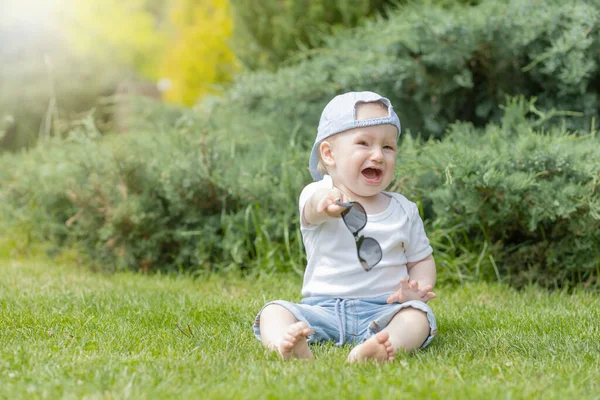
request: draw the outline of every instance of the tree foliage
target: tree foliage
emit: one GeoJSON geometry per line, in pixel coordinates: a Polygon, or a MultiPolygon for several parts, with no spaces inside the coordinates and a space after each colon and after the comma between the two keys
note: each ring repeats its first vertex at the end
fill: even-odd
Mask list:
{"type": "Polygon", "coordinates": [[[50,6],[66,7],[70,4],[68,0],[38,3],[35,8],[27,8],[13,0],[9,4],[9,8],[12,12],[0,13],[0,84],[0,150],[15,150],[34,144],[39,137],[62,134],[70,128],[72,120],[77,120],[89,113],[90,109],[96,107],[95,114],[99,125],[105,122],[108,111],[98,99],[111,94],[124,71],[122,67],[113,63],[108,64],[76,54],[71,47],[62,29],[67,24],[65,16],[50,6]]]}
{"type": "Polygon", "coordinates": [[[72,20],[70,36],[83,53],[130,66],[147,78],[156,81],[163,79],[169,82],[166,99],[185,104],[192,104],[199,98],[207,94],[220,92],[222,85],[230,81],[237,68],[236,60],[228,46],[228,40],[231,35],[232,23],[227,0],[204,0],[200,1],[184,0],[129,0],[125,1],[111,0],[75,0],[72,20]]]}
{"type": "Polygon", "coordinates": [[[235,53],[246,67],[253,70],[264,68],[274,70],[294,52],[302,48],[310,48],[320,46],[326,36],[336,30],[355,27],[376,12],[383,13],[385,5],[390,5],[390,0],[322,0],[314,1],[274,0],[257,1],[253,0],[231,0],[235,25],[232,41],[235,53]]]}
{"type": "Polygon", "coordinates": [[[221,93],[222,85],[231,81],[234,74],[238,68],[237,60],[228,46],[228,41],[232,32],[232,21],[227,0],[205,0],[201,2],[189,0],[176,0],[171,10],[169,19],[174,28],[167,48],[161,62],[161,76],[166,77],[171,81],[172,86],[166,94],[167,99],[186,104],[193,104],[200,98],[208,94],[221,93]]]}
{"type": "MultiPolygon", "coordinates": [[[[360,26],[368,20],[376,18],[384,18],[397,7],[404,7],[408,1],[404,0],[320,0],[316,1],[296,0],[231,0],[234,22],[234,30],[232,38],[232,45],[236,55],[247,69],[254,70],[260,69],[275,70],[283,63],[293,59],[293,55],[304,50],[322,46],[328,36],[335,32],[360,26]]],[[[421,2],[426,6],[441,8],[450,8],[458,4],[477,4],[480,0],[426,0],[421,2]]]]}
{"type": "Polygon", "coordinates": [[[167,21],[164,17],[166,2],[159,0],[71,0],[73,4],[69,14],[69,22],[66,26],[69,38],[75,47],[80,53],[92,58],[109,59],[115,64],[130,66],[148,78],[157,78],[159,74],[159,64],[156,60],[161,58],[167,43],[165,31],[167,21]]]}

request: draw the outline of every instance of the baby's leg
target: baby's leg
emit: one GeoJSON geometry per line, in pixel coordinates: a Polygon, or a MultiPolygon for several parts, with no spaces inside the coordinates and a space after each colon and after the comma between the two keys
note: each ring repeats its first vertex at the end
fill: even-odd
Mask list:
{"type": "Polygon", "coordinates": [[[399,311],[392,319],[388,325],[382,332],[388,332],[390,341],[395,352],[401,350],[409,352],[420,348],[428,337],[430,332],[430,325],[426,313],[414,308],[408,307],[399,311]]]}
{"type": "Polygon", "coordinates": [[[263,345],[271,350],[278,351],[284,359],[296,358],[303,359],[314,359],[313,355],[308,346],[307,340],[307,336],[312,333],[305,322],[298,322],[291,312],[279,305],[272,304],[265,307],[262,311],[260,317],[260,334],[263,345]]]}

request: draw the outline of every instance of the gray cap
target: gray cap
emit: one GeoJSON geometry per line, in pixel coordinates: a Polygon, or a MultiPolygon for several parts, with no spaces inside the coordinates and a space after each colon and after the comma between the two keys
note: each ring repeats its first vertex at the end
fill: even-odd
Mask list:
{"type": "Polygon", "coordinates": [[[353,128],[389,124],[396,126],[399,138],[401,130],[400,120],[394,111],[390,101],[386,98],[379,95],[377,93],[365,91],[366,92],[350,92],[336,96],[327,104],[322,113],[319,124],[317,134],[310,157],[309,166],[311,174],[315,181],[320,181],[323,177],[318,170],[318,162],[319,146],[322,141],[333,135],[353,128]],[[381,102],[387,106],[389,112],[387,117],[383,117],[364,120],[356,120],[356,105],[360,103],[368,103],[371,102],[381,102]]]}

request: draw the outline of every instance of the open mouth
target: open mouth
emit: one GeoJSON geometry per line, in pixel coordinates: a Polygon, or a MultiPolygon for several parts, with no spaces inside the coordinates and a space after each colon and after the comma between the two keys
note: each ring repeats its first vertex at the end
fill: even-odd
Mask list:
{"type": "Polygon", "coordinates": [[[365,169],[361,171],[362,175],[364,176],[368,183],[377,183],[381,182],[383,174],[383,171],[379,169],[375,168],[365,168],[365,169]]]}

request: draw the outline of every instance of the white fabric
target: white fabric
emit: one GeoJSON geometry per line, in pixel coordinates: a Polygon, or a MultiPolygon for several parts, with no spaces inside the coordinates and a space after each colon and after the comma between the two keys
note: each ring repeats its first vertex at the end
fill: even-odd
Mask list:
{"type": "MultiPolygon", "coordinates": [[[[379,214],[368,214],[366,227],[360,231],[359,235],[373,238],[379,242],[383,253],[383,259],[368,272],[364,270],[358,259],[354,237],[341,218],[332,218],[319,225],[300,225],[307,257],[307,265],[304,276],[302,295],[306,297],[321,296],[336,298],[361,298],[372,297],[396,291],[401,278],[408,278],[406,263],[418,261],[428,256],[433,252],[423,226],[416,204],[397,193],[383,192],[391,197],[389,207],[379,214]]],[[[311,183],[305,187],[300,196],[299,205],[301,222],[305,203],[317,190],[324,188],[332,189],[333,185],[331,178],[327,175],[320,181],[311,183]]]]}

